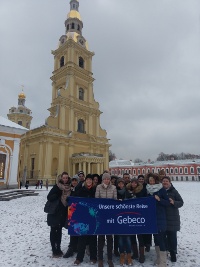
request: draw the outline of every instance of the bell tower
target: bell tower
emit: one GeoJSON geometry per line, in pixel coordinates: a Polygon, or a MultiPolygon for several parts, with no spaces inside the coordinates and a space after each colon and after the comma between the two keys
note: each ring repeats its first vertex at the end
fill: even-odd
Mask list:
{"type": "Polygon", "coordinates": [[[22,91],[18,96],[18,105],[19,106],[15,107],[14,106],[9,109],[9,113],[7,115],[8,119],[28,129],[30,129],[31,122],[32,118],[31,114],[32,114],[31,110],[25,106],[26,96],[23,91],[23,88],[22,91]]]}
{"type": "Polygon", "coordinates": [[[80,133],[93,136],[94,137],[106,137],[106,131],[101,129],[100,124],[100,116],[101,112],[99,109],[99,103],[94,100],[93,86],[92,59],[94,53],[90,51],[87,40],[83,37],[82,33],[83,23],[79,11],[79,2],[76,0],[70,0],[70,11],[67,15],[67,19],[65,21],[66,34],[61,36],[59,40],[58,48],[51,53],[54,55],[54,67],[53,76],[51,77],[52,83],[52,103],[49,109],[51,116],[46,120],[46,124],[53,127],[56,127],[67,132],[74,133],[80,133]]]}
{"type": "Polygon", "coordinates": [[[91,173],[96,173],[101,174],[106,169],[108,169],[109,157],[109,149],[110,145],[106,130],[102,129],[100,125],[100,116],[102,112],[99,109],[99,103],[94,100],[93,84],[94,80],[92,70],[92,60],[94,53],[90,51],[87,40],[83,35],[83,22],[79,10],[79,1],[75,0],[69,1],[70,9],[64,21],[64,34],[59,38],[58,47],[52,53],[54,60],[53,72],[51,77],[52,85],[52,98],[49,110],[50,114],[43,125],[28,132],[22,137],[20,154],[21,160],[20,173],[26,172],[30,180],[35,181],[42,178],[48,180],[50,184],[54,184],[57,176],[65,170],[72,176],[81,170],[86,174],[91,173]]]}

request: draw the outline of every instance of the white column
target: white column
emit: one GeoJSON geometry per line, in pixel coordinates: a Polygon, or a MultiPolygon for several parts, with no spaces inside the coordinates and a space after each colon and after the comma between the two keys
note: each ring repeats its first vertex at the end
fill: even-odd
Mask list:
{"type": "Polygon", "coordinates": [[[13,187],[14,186],[18,186],[17,176],[18,166],[19,151],[19,147],[20,139],[15,139],[14,142],[13,153],[14,154],[10,155],[10,170],[8,180],[8,185],[13,187]]]}

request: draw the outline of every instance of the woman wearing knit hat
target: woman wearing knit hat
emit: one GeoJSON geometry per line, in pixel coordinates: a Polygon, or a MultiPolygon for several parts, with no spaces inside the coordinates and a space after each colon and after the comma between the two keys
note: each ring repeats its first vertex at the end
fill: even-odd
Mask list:
{"type": "MultiPolygon", "coordinates": [[[[102,176],[102,182],[101,184],[97,186],[95,196],[97,198],[106,198],[117,199],[117,193],[116,186],[112,185],[111,182],[111,178],[110,174],[105,172],[102,176]]],[[[98,238],[98,267],[103,267],[103,250],[105,242],[105,236],[103,235],[99,235],[98,238]]],[[[113,238],[112,235],[106,235],[107,243],[107,248],[108,266],[110,267],[114,267],[114,265],[112,259],[113,242],[113,238]]]]}

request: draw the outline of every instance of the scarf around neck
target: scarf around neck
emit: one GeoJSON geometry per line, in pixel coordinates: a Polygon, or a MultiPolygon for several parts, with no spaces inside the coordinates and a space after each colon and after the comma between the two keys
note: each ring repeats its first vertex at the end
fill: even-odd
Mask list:
{"type": "Polygon", "coordinates": [[[153,185],[147,184],[146,189],[147,189],[147,193],[151,195],[152,195],[156,192],[157,192],[162,188],[162,184],[160,182],[159,184],[155,184],[153,185]]]}
{"type": "Polygon", "coordinates": [[[62,204],[66,207],[67,205],[67,197],[70,196],[71,192],[71,188],[69,184],[63,184],[59,182],[58,181],[57,185],[62,192],[61,199],[62,204]]]}

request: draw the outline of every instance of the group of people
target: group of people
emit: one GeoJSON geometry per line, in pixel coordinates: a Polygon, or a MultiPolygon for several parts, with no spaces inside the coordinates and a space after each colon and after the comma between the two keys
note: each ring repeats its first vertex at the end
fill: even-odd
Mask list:
{"type": "Polygon", "coordinates": [[[35,189],[40,189],[38,188],[42,189],[43,185],[43,180],[38,180],[35,185],[36,186],[35,189]]]}
{"type": "Polygon", "coordinates": [[[47,222],[50,227],[50,241],[52,249],[53,257],[62,257],[67,258],[72,256],[77,251],[76,259],[73,265],[79,265],[83,262],[85,253],[87,247],[89,248],[90,262],[92,264],[98,263],[98,267],[104,267],[104,251],[105,241],[107,244],[107,262],[109,267],[113,267],[113,251],[116,256],[119,256],[119,262],[122,267],[125,263],[130,266],[133,265],[133,260],[137,259],[140,263],[144,263],[145,259],[145,253],[149,251],[153,240],[155,245],[156,257],[155,264],[160,267],[167,267],[167,252],[169,252],[171,261],[176,263],[177,245],[177,233],[180,229],[180,221],[179,208],[183,206],[183,200],[179,193],[173,186],[169,177],[164,175],[161,176],[155,173],[148,173],[146,176],[140,175],[136,178],[130,179],[129,173],[124,173],[122,178],[111,176],[107,170],[102,175],[94,174],[89,174],[85,175],[83,171],[79,171],[71,180],[67,172],[63,172],[58,178],[57,182],[50,191],[47,198],[50,202],[60,198],[59,206],[56,213],[47,215],[47,222]],[[92,235],[70,236],[70,240],[67,251],[64,255],[61,250],[62,228],[67,226],[67,213],[68,207],[67,200],[69,196],[75,196],[87,198],[104,198],[115,199],[120,201],[133,198],[146,197],[154,197],[156,201],[156,217],[158,234],[148,234],[112,235],[92,235]]]}

